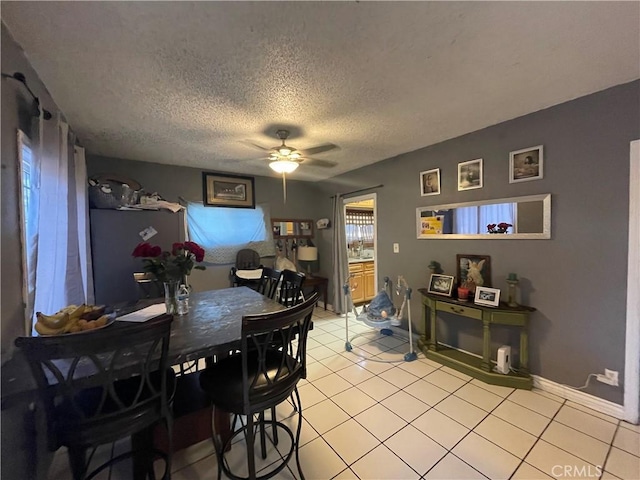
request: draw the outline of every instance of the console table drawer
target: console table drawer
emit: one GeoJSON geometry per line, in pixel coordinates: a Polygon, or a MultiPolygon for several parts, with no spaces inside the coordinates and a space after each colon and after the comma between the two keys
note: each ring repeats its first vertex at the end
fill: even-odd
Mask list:
{"type": "Polygon", "coordinates": [[[476,309],[474,308],[461,306],[439,301],[436,301],[436,310],[455,314],[479,320],[482,320],[482,310],[476,309]]]}

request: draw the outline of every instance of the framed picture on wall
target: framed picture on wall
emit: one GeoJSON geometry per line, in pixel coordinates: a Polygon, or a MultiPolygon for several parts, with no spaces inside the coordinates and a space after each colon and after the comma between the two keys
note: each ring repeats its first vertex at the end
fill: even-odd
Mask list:
{"type": "Polygon", "coordinates": [[[420,172],[420,178],[421,196],[437,195],[441,193],[440,172],[440,168],[436,168],[431,170],[420,172]]]}
{"type": "Polygon", "coordinates": [[[203,172],[203,202],[204,206],[247,208],[255,208],[254,183],[254,178],[250,177],[203,172]]]}
{"type": "Polygon", "coordinates": [[[492,306],[499,306],[500,293],[499,289],[484,287],[477,287],[475,292],[474,303],[479,305],[492,306]]]}
{"type": "Polygon", "coordinates": [[[458,163],[458,191],[468,190],[482,188],[483,186],[483,159],[481,158],[464,162],[458,163]]]}
{"type": "Polygon", "coordinates": [[[543,178],[543,145],[540,145],[510,152],[509,177],[509,183],[516,183],[541,179],[543,178]]]}

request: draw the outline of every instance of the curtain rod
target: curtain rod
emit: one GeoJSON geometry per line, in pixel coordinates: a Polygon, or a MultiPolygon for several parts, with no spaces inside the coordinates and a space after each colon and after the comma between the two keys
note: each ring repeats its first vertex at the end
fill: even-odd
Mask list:
{"type": "MultiPolygon", "coordinates": [[[[40,111],[41,105],[39,99],[29,87],[27,84],[25,75],[20,72],[16,72],[11,75],[2,73],[2,78],[12,79],[22,83],[29,93],[33,99],[36,108],[38,112],[38,116],[40,115],[40,111]]],[[[43,113],[43,117],[45,120],[49,120],[52,118],[52,114],[46,109],[42,108],[43,113]]]]}
{"type": "MultiPolygon", "coordinates": [[[[383,184],[379,184],[379,185],[372,186],[357,190],[341,194],[337,194],[343,197],[345,196],[363,192],[369,190],[383,187],[384,185],[383,184]]],[[[332,195],[328,198],[334,198],[337,196],[336,195],[332,195]]]]}

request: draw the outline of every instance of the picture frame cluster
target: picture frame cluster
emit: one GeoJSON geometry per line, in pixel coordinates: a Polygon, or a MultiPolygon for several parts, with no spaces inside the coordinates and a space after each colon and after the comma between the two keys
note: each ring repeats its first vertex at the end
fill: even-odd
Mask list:
{"type": "MultiPolygon", "coordinates": [[[[509,152],[509,183],[517,183],[544,179],[544,145],[535,146],[509,152]]],[[[458,163],[457,172],[457,191],[463,191],[483,188],[483,157],[458,163]]],[[[421,196],[439,195],[441,191],[441,172],[440,167],[420,172],[420,188],[421,196]]]]}
{"type": "Polygon", "coordinates": [[[471,254],[456,254],[456,276],[432,273],[430,277],[427,293],[449,297],[453,297],[462,302],[471,301],[478,305],[496,307],[500,305],[500,289],[492,288],[491,277],[491,256],[471,254]]]}

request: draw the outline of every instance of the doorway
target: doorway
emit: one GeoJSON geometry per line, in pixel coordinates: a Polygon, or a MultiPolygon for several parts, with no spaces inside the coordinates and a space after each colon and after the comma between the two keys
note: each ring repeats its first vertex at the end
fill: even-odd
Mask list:
{"type": "Polygon", "coordinates": [[[343,200],[344,208],[345,234],[348,257],[348,265],[350,277],[351,295],[354,305],[360,304],[370,301],[377,292],[377,227],[376,194],[372,193],[343,200]]]}

